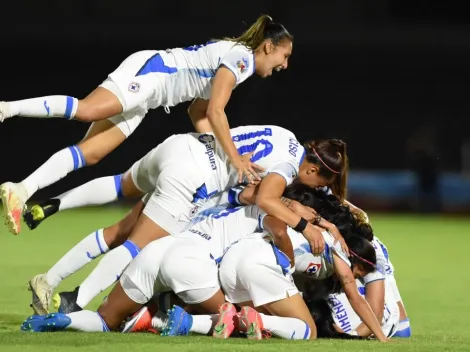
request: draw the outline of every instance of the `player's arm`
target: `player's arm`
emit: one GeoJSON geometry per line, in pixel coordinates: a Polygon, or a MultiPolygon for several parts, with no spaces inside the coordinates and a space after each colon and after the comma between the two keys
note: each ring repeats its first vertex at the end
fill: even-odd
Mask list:
{"type": "Polygon", "coordinates": [[[225,113],[225,108],[230,98],[237,79],[232,71],[225,66],[222,66],[218,69],[212,84],[211,96],[208,105],[206,114],[216,138],[231,161],[235,160],[240,157],[235,145],[232,140],[227,117],[225,113]]]}
{"type": "MultiPolygon", "coordinates": [[[[320,228],[309,223],[304,224],[305,219],[302,218],[284,205],[281,199],[283,193],[287,185],[286,175],[283,176],[279,173],[275,172],[271,172],[261,180],[256,198],[256,205],[266,213],[280,220],[303,234],[309,243],[314,254],[320,254],[323,252],[325,244],[323,236],[320,228]],[[304,229],[299,229],[300,226],[304,229]]],[[[285,174],[281,169],[279,171],[285,174]]]]}
{"type": "Polygon", "coordinates": [[[200,98],[195,98],[188,109],[188,113],[190,117],[196,132],[201,133],[205,133],[212,132],[212,128],[207,116],[206,112],[210,101],[200,98]]]}
{"type": "Polygon", "coordinates": [[[335,272],[341,283],[343,289],[353,309],[360,318],[378,339],[383,342],[389,341],[386,336],[385,336],[375,315],[371,308],[365,299],[359,294],[355,279],[349,265],[334,252],[333,257],[335,272]]]}
{"type": "MultiPolygon", "coordinates": [[[[378,321],[381,322],[383,318],[384,307],[385,303],[385,279],[379,279],[368,283],[365,287],[366,289],[365,294],[365,298],[367,302],[368,302],[378,321]]],[[[356,330],[359,336],[370,336],[371,332],[364,323],[361,323],[356,330]]]]}
{"type": "Polygon", "coordinates": [[[285,254],[290,258],[290,265],[293,269],[295,265],[294,251],[292,243],[289,236],[288,236],[286,223],[272,216],[265,216],[263,220],[263,228],[271,234],[275,245],[285,254]]]}

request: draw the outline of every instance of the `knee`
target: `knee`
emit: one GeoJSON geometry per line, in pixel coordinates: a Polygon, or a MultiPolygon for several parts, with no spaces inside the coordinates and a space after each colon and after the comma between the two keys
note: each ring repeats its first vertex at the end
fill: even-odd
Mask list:
{"type": "Polygon", "coordinates": [[[99,113],[99,111],[94,105],[89,103],[86,98],[78,101],[78,105],[76,115],[75,113],[74,119],[84,122],[92,122],[97,120],[101,117],[99,113]]]}
{"type": "Polygon", "coordinates": [[[129,236],[132,229],[132,227],[126,227],[126,218],[120,222],[105,229],[103,233],[104,235],[104,239],[109,249],[113,249],[125,243],[129,236]],[[124,226],[120,225],[124,222],[124,226]]]}

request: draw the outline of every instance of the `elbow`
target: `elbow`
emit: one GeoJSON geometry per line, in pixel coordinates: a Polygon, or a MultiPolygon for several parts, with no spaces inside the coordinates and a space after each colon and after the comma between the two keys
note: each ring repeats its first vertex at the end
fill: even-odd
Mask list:
{"type": "Polygon", "coordinates": [[[258,194],[256,197],[255,202],[256,206],[263,210],[264,211],[266,211],[266,207],[268,206],[269,199],[266,197],[262,195],[258,194]]]}
{"type": "Polygon", "coordinates": [[[287,226],[284,228],[279,228],[275,230],[270,232],[273,237],[274,243],[277,244],[282,243],[287,239],[289,239],[287,231],[287,226]]]}

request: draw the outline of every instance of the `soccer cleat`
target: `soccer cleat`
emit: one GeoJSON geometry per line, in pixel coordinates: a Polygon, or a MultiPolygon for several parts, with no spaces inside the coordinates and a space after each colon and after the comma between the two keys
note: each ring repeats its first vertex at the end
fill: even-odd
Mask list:
{"type": "Polygon", "coordinates": [[[193,320],[192,314],[187,313],[182,307],[175,305],[168,311],[168,321],[166,327],[162,331],[162,336],[181,336],[188,335],[192,326],[193,320]]]}
{"type": "Polygon", "coordinates": [[[243,306],[239,315],[242,324],[244,324],[247,328],[246,334],[248,339],[255,340],[262,340],[263,336],[263,324],[261,315],[252,307],[245,306],[244,308],[243,306]]]}
{"type": "Polygon", "coordinates": [[[51,297],[53,292],[53,288],[47,283],[45,274],[40,274],[33,277],[28,283],[28,290],[32,292],[32,297],[31,306],[35,314],[40,315],[45,315],[49,313],[49,308],[51,301],[51,297]]]}
{"type": "Polygon", "coordinates": [[[9,182],[0,185],[0,197],[2,201],[3,205],[3,209],[5,220],[5,224],[8,228],[11,233],[15,235],[19,235],[21,228],[21,216],[25,208],[25,203],[27,199],[25,190],[22,185],[9,182]]]}
{"type": "Polygon", "coordinates": [[[21,326],[21,331],[46,332],[51,332],[65,330],[71,323],[71,319],[66,315],[58,313],[52,313],[44,316],[40,315],[34,315],[29,317],[25,320],[21,326]]]}
{"type": "Polygon", "coordinates": [[[227,302],[220,306],[219,311],[219,319],[214,328],[213,333],[213,337],[226,339],[226,338],[230,337],[234,330],[236,325],[236,319],[238,319],[236,308],[233,304],[227,302]]]}
{"type": "Polygon", "coordinates": [[[130,319],[125,324],[122,330],[122,333],[144,332],[148,332],[157,333],[157,331],[153,328],[152,324],[152,320],[154,312],[153,311],[153,307],[144,306],[138,311],[132,315],[130,319]]]}
{"type": "Polygon", "coordinates": [[[0,122],[2,122],[7,118],[11,117],[11,115],[10,111],[8,107],[8,103],[6,102],[1,101],[0,104],[0,122]]]}
{"type": "Polygon", "coordinates": [[[53,296],[53,303],[54,307],[59,313],[63,314],[67,314],[83,310],[76,302],[77,301],[79,286],[74,289],[74,291],[68,292],[67,291],[58,293],[53,296]]]}
{"type": "Polygon", "coordinates": [[[51,199],[43,203],[35,205],[29,210],[24,213],[23,218],[28,227],[32,230],[38,227],[42,221],[53,215],[59,211],[60,200],[56,199],[51,199]]]}

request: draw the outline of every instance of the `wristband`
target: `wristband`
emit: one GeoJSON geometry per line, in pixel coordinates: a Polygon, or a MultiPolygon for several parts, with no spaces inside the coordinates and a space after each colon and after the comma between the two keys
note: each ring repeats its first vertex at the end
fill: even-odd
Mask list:
{"type": "Polygon", "coordinates": [[[299,222],[294,228],[294,230],[300,233],[302,233],[306,228],[308,224],[308,221],[303,218],[301,218],[299,222]]]}

